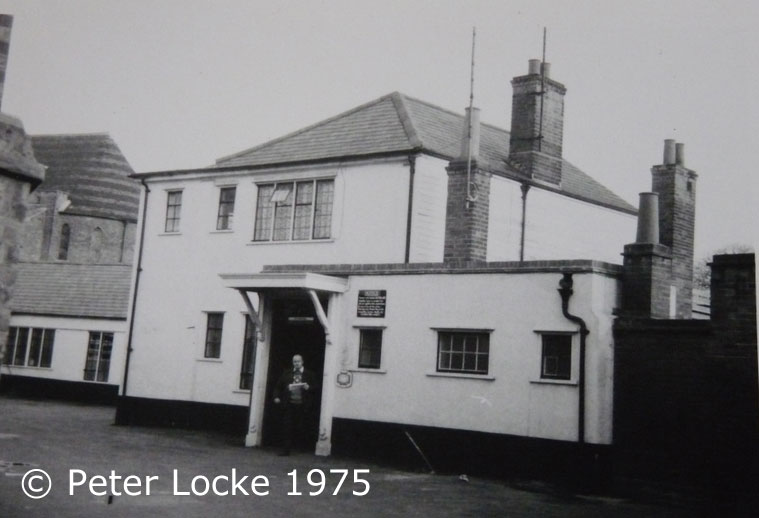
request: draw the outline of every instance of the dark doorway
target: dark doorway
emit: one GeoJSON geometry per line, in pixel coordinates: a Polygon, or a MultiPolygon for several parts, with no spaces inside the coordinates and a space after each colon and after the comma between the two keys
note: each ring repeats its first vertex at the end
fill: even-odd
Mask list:
{"type": "MultiPolygon", "coordinates": [[[[269,362],[268,369],[266,399],[262,432],[262,443],[266,446],[276,446],[280,444],[282,424],[282,410],[280,405],[274,404],[273,400],[275,387],[284,370],[291,368],[293,355],[299,354],[303,357],[305,368],[313,372],[318,382],[322,381],[325,349],[325,338],[324,331],[316,315],[311,299],[304,293],[272,299],[272,323],[269,362]]],[[[321,403],[321,386],[317,386],[314,395],[313,407],[308,419],[308,428],[302,443],[295,447],[312,452],[318,437],[319,415],[321,403]]],[[[326,312],[326,300],[320,299],[326,312]]]]}

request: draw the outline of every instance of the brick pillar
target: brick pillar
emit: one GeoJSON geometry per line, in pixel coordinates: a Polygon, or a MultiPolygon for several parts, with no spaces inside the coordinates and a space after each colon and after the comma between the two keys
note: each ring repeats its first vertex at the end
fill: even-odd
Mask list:
{"type": "Polygon", "coordinates": [[[668,140],[665,144],[665,153],[664,164],[652,167],[652,190],[659,194],[659,207],[660,243],[670,247],[672,256],[672,270],[673,284],[676,289],[676,299],[675,318],[688,319],[692,316],[693,257],[695,220],[695,199],[697,173],[684,167],[682,145],[677,145],[678,153],[674,152],[674,141],[668,140]]]}
{"type": "Polygon", "coordinates": [[[448,192],[446,216],[444,255],[444,262],[451,263],[486,261],[488,232],[490,181],[491,173],[480,170],[475,160],[471,163],[470,180],[470,197],[467,201],[467,161],[458,160],[450,163],[448,169],[448,192]]]}
{"type": "Polygon", "coordinates": [[[714,255],[711,265],[711,320],[720,330],[720,335],[726,342],[731,345],[756,343],[756,295],[755,272],[755,254],[750,254],[714,255]]]}
{"type": "Polygon", "coordinates": [[[624,246],[622,305],[623,315],[633,317],[664,319],[669,318],[670,310],[670,279],[672,263],[672,259],[669,248],[660,244],[648,243],[633,243],[624,246]]]}

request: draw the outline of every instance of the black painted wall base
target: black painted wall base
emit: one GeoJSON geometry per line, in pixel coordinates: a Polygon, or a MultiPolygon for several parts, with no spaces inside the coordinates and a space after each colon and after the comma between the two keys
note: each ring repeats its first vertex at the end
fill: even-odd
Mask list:
{"type": "Polygon", "coordinates": [[[1,374],[0,379],[0,393],[16,396],[73,401],[111,405],[115,404],[119,389],[118,385],[104,383],[84,382],[77,382],[17,375],[1,374]]]}
{"type": "Polygon", "coordinates": [[[611,446],[604,446],[470,431],[334,418],[332,433],[332,454],[420,471],[428,471],[427,463],[408,437],[408,433],[437,473],[467,474],[501,478],[525,478],[552,481],[584,491],[601,491],[611,489],[611,446]]]}
{"type": "Polygon", "coordinates": [[[242,441],[247,430],[248,406],[242,406],[171,400],[118,396],[115,425],[157,426],[192,429],[212,430],[239,435],[242,441]]]}

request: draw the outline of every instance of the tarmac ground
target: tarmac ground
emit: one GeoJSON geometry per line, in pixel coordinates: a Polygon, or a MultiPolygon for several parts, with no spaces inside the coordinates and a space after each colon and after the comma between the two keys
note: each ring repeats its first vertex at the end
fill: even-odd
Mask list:
{"type": "Polygon", "coordinates": [[[199,431],[113,426],[115,408],[54,401],[0,397],[0,517],[14,518],[106,516],[113,517],[150,516],[175,517],[258,517],[363,516],[508,517],[536,516],[549,517],[671,517],[701,515],[681,497],[662,495],[651,501],[571,494],[543,483],[527,481],[517,483],[463,476],[405,472],[344,458],[319,457],[303,452],[280,458],[275,450],[242,447],[242,438],[199,431]],[[43,498],[30,498],[23,490],[36,497],[50,490],[43,498]]]}

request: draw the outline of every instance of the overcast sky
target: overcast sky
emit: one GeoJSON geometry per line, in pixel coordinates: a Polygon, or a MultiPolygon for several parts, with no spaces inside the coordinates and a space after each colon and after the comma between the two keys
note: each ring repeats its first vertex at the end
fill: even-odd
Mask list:
{"type": "Polygon", "coordinates": [[[476,26],[475,103],[482,111],[482,121],[509,129],[511,105],[511,77],[526,74],[528,58],[540,58],[543,26],[548,28],[547,61],[552,63],[552,77],[566,85],[564,157],[637,206],[637,193],[651,189],[650,166],[661,163],[664,138],[685,142],[686,165],[699,173],[697,193],[696,257],[733,243],[756,243],[758,118],[759,4],[749,1],[437,1],[405,0],[401,1],[119,0],[0,0],[0,12],[15,15],[2,111],[21,117],[29,134],[109,132],[134,168],[140,172],[206,166],[221,157],[277,137],[395,91],[461,112],[468,102],[472,26],[476,26]]]}

